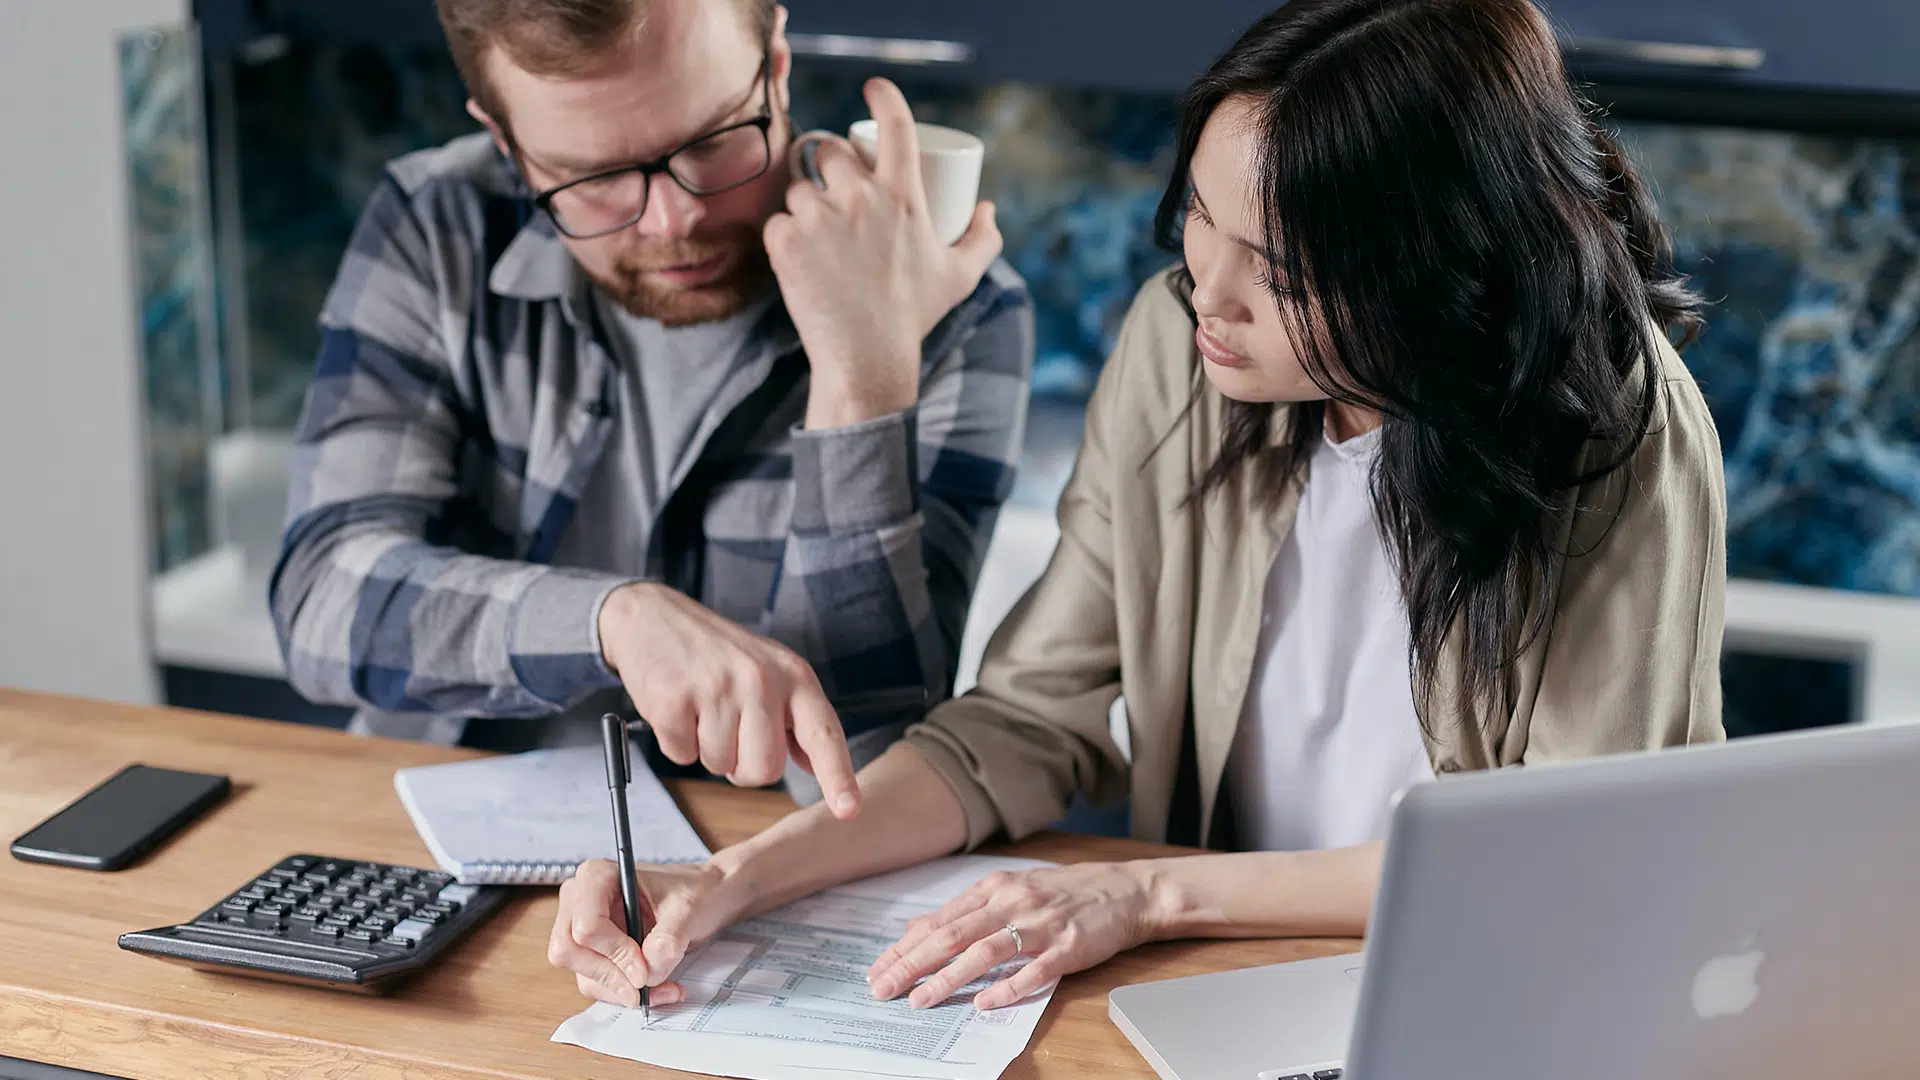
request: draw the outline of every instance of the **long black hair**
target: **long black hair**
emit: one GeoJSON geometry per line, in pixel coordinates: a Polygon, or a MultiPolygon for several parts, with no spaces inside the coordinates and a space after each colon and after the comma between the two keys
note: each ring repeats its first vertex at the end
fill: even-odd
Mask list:
{"type": "MultiPolygon", "coordinates": [[[[1697,333],[1701,303],[1672,271],[1670,243],[1635,172],[1569,81],[1547,20],[1528,0],[1296,0],[1258,22],[1194,84],[1181,102],[1175,171],[1155,222],[1162,243],[1177,251],[1190,203],[1190,164],[1208,118],[1229,98],[1253,104],[1260,146],[1255,186],[1276,300],[1307,373],[1330,398],[1379,410],[1385,416],[1372,496],[1409,617],[1415,699],[1426,723],[1444,648],[1457,628],[1463,676],[1456,705],[1486,724],[1505,714],[1511,664],[1539,633],[1556,604],[1558,557],[1547,520],[1581,486],[1622,466],[1647,434],[1658,403],[1660,337],[1697,333]]],[[[1273,499],[1297,480],[1323,430],[1326,402],[1290,406],[1288,428],[1275,440],[1276,405],[1231,403],[1222,447],[1194,494],[1201,499],[1250,468],[1273,499]]]]}

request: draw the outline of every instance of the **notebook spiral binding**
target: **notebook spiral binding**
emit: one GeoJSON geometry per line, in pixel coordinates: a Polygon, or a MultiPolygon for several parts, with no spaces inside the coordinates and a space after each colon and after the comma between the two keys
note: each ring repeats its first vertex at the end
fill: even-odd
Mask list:
{"type": "MultiPolygon", "coordinates": [[[[573,861],[519,861],[515,862],[481,862],[463,865],[457,878],[462,884],[489,885],[560,885],[572,876],[581,863],[573,861]]],[[[691,859],[675,859],[659,865],[671,863],[689,864],[700,860],[691,859]]]]}
{"type": "Polygon", "coordinates": [[[518,862],[482,862],[463,866],[459,878],[463,883],[509,885],[551,885],[560,884],[572,876],[580,863],[574,862],[522,861],[518,862]]]}

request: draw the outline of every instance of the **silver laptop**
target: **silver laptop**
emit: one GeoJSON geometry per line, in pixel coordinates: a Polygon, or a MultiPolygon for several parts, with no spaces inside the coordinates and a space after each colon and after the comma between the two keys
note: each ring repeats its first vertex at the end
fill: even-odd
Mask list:
{"type": "Polygon", "coordinates": [[[1350,1080],[1680,1080],[1845,1077],[1849,1080],[1920,1077],[1920,725],[1838,729],[1464,777],[1415,787],[1396,806],[1366,953],[1124,987],[1110,994],[1110,1016],[1165,1080],[1258,1080],[1345,1075],[1350,1080]]]}

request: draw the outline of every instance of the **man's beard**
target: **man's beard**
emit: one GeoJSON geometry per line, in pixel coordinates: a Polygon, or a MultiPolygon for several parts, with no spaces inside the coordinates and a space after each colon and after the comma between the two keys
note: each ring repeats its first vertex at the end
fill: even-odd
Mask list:
{"type": "Polygon", "coordinates": [[[647,239],[636,249],[621,253],[609,275],[588,271],[595,283],[614,302],[636,317],[651,318],[668,327],[681,327],[720,320],[738,314],[762,295],[773,276],[758,226],[743,224],[680,240],[647,239]],[[716,257],[723,257],[727,264],[721,276],[696,288],[671,287],[648,279],[647,272],[705,262],[716,257]]]}

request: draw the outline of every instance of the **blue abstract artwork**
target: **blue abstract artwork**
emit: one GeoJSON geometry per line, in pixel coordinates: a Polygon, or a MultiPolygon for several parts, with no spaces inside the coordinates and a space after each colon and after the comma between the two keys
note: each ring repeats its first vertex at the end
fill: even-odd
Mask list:
{"type": "Polygon", "coordinates": [[[1910,140],[1841,138],[1682,126],[1628,124],[1623,130],[1629,149],[1658,190],[1662,217],[1675,238],[1678,264],[1711,302],[1708,330],[1685,354],[1710,403],[1723,445],[1728,493],[1730,572],[1736,576],[1873,592],[1920,596],[1920,240],[1920,136],[1910,140]]]}

